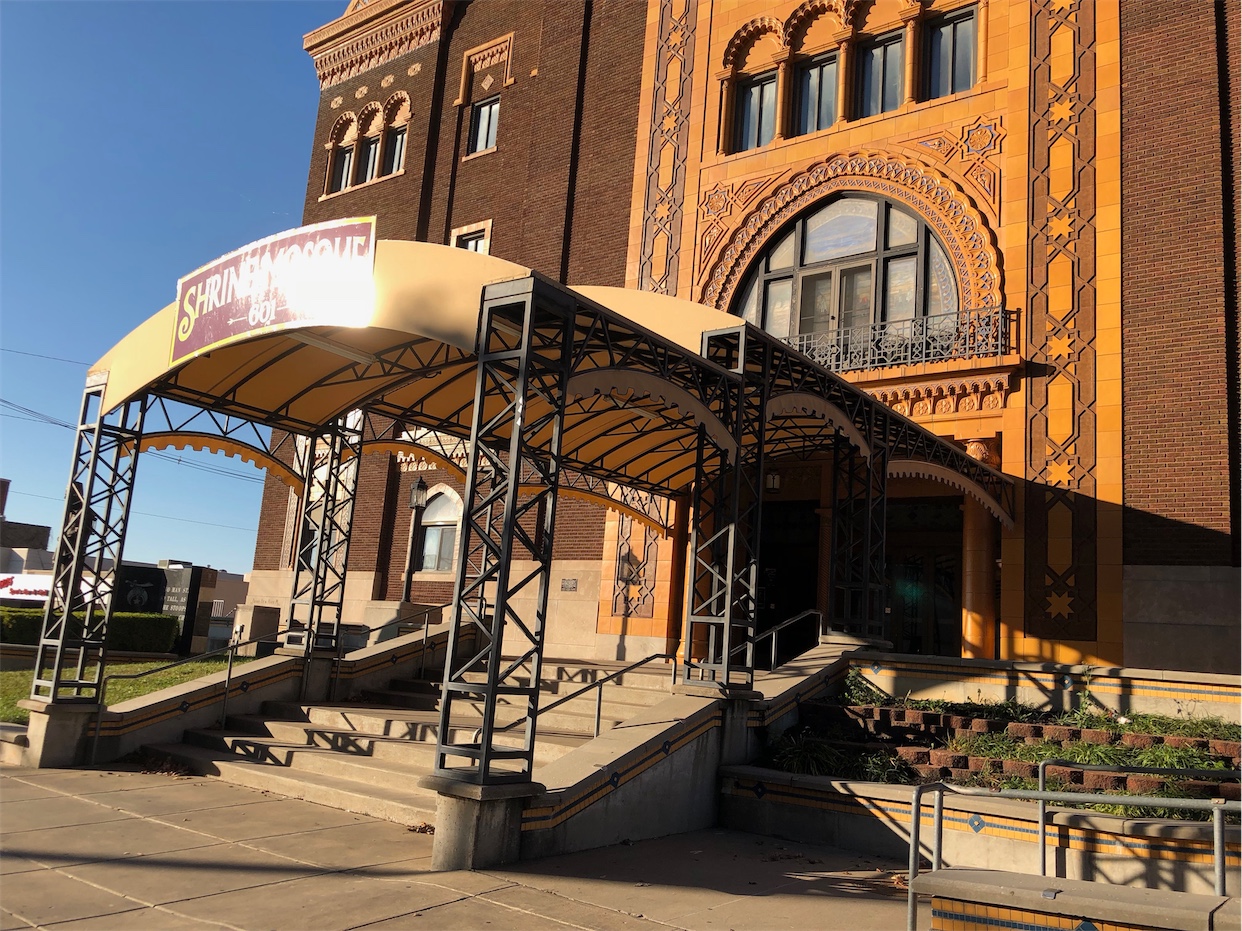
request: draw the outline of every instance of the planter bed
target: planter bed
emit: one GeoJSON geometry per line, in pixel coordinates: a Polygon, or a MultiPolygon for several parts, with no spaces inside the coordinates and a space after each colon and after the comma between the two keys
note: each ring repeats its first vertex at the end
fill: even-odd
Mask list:
{"type": "MultiPolygon", "coordinates": [[[[1080,727],[1045,715],[1044,720],[1006,720],[994,712],[1016,710],[1023,717],[1037,716],[1027,709],[997,706],[988,717],[879,704],[842,705],[828,702],[803,703],[800,716],[806,730],[786,736],[772,746],[771,763],[785,771],[858,779],[861,773],[882,773],[885,783],[909,785],[939,780],[996,788],[1036,788],[1040,760],[1063,759],[1085,764],[1119,767],[1117,771],[1087,771],[1067,765],[1047,766],[1047,787],[1053,791],[1119,792],[1118,805],[1124,804],[1124,794],[1180,796],[1239,799],[1239,742],[1206,737],[1141,732],[1133,729],[1080,727]],[[1121,771],[1130,766],[1175,769],[1221,769],[1221,778],[1182,779],[1121,771]],[[817,757],[816,745],[825,748],[817,757]]],[[[1176,817],[1179,813],[1160,811],[1148,815],[1176,817]]]]}

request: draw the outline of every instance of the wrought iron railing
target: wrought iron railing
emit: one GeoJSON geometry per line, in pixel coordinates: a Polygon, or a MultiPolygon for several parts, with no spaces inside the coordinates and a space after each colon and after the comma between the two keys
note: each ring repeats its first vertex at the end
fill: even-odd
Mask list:
{"type": "Polygon", "coordinates": [[[892,366],[963,359],[1000,357],[1014,351],[1017,344],[1018,311],[1001,308],[983,308],[955,313],[791,336],[785,341],[795,349],[831,371],[867,370],[892,366]]]}

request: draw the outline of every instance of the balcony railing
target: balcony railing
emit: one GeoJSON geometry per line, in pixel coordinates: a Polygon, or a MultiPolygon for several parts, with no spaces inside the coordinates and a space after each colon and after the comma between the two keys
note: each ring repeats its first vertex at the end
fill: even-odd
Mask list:
{"type": "Polygon", "coordinates": [[[985,308],[957,313],[797,335],[786,340],[791,346],[832,371],[868,370],[893,366],[976,358],[997,358],[1014,351],[1017,339],[1018,312],[1001,308],[985,308]]]}

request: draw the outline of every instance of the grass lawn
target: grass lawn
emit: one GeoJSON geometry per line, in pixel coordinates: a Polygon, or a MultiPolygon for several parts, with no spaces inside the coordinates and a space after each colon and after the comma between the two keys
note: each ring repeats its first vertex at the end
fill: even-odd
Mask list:
{"type": "MultiPolygon", "coordinates": [[[[112,705],[168,687],[180,684],[223,669],[226,665],[225,658],[215,658],[182,665],[138,679],[113,680],[108,683],[106,696],[108,704],[112,705]]],[[[29,697],[33,678],[33,669],[0,672],[0,721],[24,724],[28,722],[29,713],[17,705],[18,701],[29,697]]],[[[107,674],[130,674],[156,669],[167,664],[163,662],[109,664],[107,674]]],[[[250,660],[249,658],[240,657],[235,660],[234,668],[250,660]]]]}

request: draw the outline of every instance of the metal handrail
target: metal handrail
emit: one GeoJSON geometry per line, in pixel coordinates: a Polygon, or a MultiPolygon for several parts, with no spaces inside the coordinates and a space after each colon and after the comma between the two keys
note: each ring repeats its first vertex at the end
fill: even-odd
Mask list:
{"type": "Polygon", "coordinates": [[[781,630],[812,615],[818,618],[822,625],[822,613],[817,609],[808,609],[783,621],[755,637],[753,644],[757,647],[764,638],[771,638],[772,644],[770,655],[770,666],[774,669],[776,665],[778,635],[781,630]]]}
{"type": "MultiPolygon", "coordinates": [[[[98,705],[89,761],[92,765],[96,762],[98,745],[101,734],[103,715],[106,709],[106,693],[109,680],[138,679],[184,665],[203,661],[227,653],[226,674],[218,724],[223,728],[227,715],[227,707],[235,657],[239,648],[269,641],[280,642],[290,631],[286,629],[243,641],[231,642],[228,646],[192,656],[137,673],[105,675],[101,680],[98,705]]],[[[399,623],[409,623],[413,619],[447,607],[447,603],[428,608],[421,612],[391,621],[370,630],[378,631],[399,623]]],[[[420,655],[420,676],[424,675],[429,625],[424,622],[423,626],[422,649],[420,655]]],[[[337,656],[334,661],[338,664],[343,657],[337,656]]]]}
{"type": "MultiPolygon", "coordinates": [[[[1134,766],[1099,764],[1089,764],[1057,759],[1045,759],[1038,763],[1038,788],[1040,792],[1046,792],[1046,770],[1049,765],[1054,765],[1086,771],[1128,773],[1154,775],[1179,776],[1187,778],[1220,778],[1223,774],[1233,778],[1242,779],[1242,770],[1216,769],[1194,769],[1160,768],[1134,766]]],[[[1047,857],[1046,842],[1047,800],[1040,800],[1039,805],[1038,831],[1040,854],[1040,876],[1046,876],[1046,861],[1047,857]]],[[[1114,798],[1129,798],[1125,796],[1110,796],[1114,798]]]]}
{"type": "Polygon", "coordinates": [[[1074,793],[1022,790],[995,790],[936,782],[915,787],[912,798],[907,901],[907,931],[915,931],[917,924],[917,899],[913,883],[919,874],[921,813],[923,794],[935,791],[931,872],[941,869],[943,832],[943,800],[945,792],[975,796],[1029,800],[1075,805],[1105,803],[1118,804],[1119,800],[1127,807],[1156,806],[1186,810],[1210,811],[1212,815],[1213,836],[1214,885],[1216,895],[1225,896],[1224,814],[1229,813],[1242,814],[1242,802],[1219,799],[1183,799],[1143,796],[1121,796],[1105,793],[1074,793]]]}
{"type": "Polygon", "coordinates": [[[138,679],[184,665],[199,662],[226,653],[228,657],[225,683],[220,720],[220,727],[224,723],[235,655],[241,647],[269,641],[278,641],[284,632],[276,632],[244,641],[232,642],[225,647],[188,657],[148,670],[136,673],[123,674],[117,673],[103,676],[100,683],[99,699],[89,762],[93,765],[96,761],[98,744],[101,732],[103,715],[106,709],[106,693],[108,683],[113,680],[138,679]]]}
{"type": "MultiPolygon", "coordinates": [[[[603,686],[609,682],[650,662],[659,659],[676,659],[676,654],[666,653],[650,654],[643,659],[614,672],[603,678],[587,684],[580,689],[548,705],[536,710],[535,715],[536,719],[541,715],[584,694],[592,689],[597,689],[595,716],[594,736],[598,737],[601,729],[603,686]]],[[[499,728],[494,729],[494,733],[501,733],[530,720],[529,714],[499,728]]],[[[477,742],[481,738],[482,728],[480,727],[474,732],[473,741],[477,742]]],[[[672,667],[672,683],[675,684],[677,667],[675,661],[672,667]]]]}
{"type": "MultiPolygon", "coordinates": [[[[368,629],[368,638],[377,632],[395,626],[399,626],[414,623],[419,617],[424,618],[422,625],[421,651],[419,657],[419,670],[418,674],[420,678],[424,676],[427,651],[427,644],[430,626],[425,619],[431,613],[451,607],[451,602],[439,605],[428,607],[419,612],[402,617],[396,618],[377,627],[368,629]]],[[[349,654],[339,654],[333,658],[334,666],[339,667],[349,654]]],[[[357,649],[364,649],[372,644],[369,643],[357,649]]],[[[337,678],[334,674],[333,679],[334,685],[337,678]]]]}

